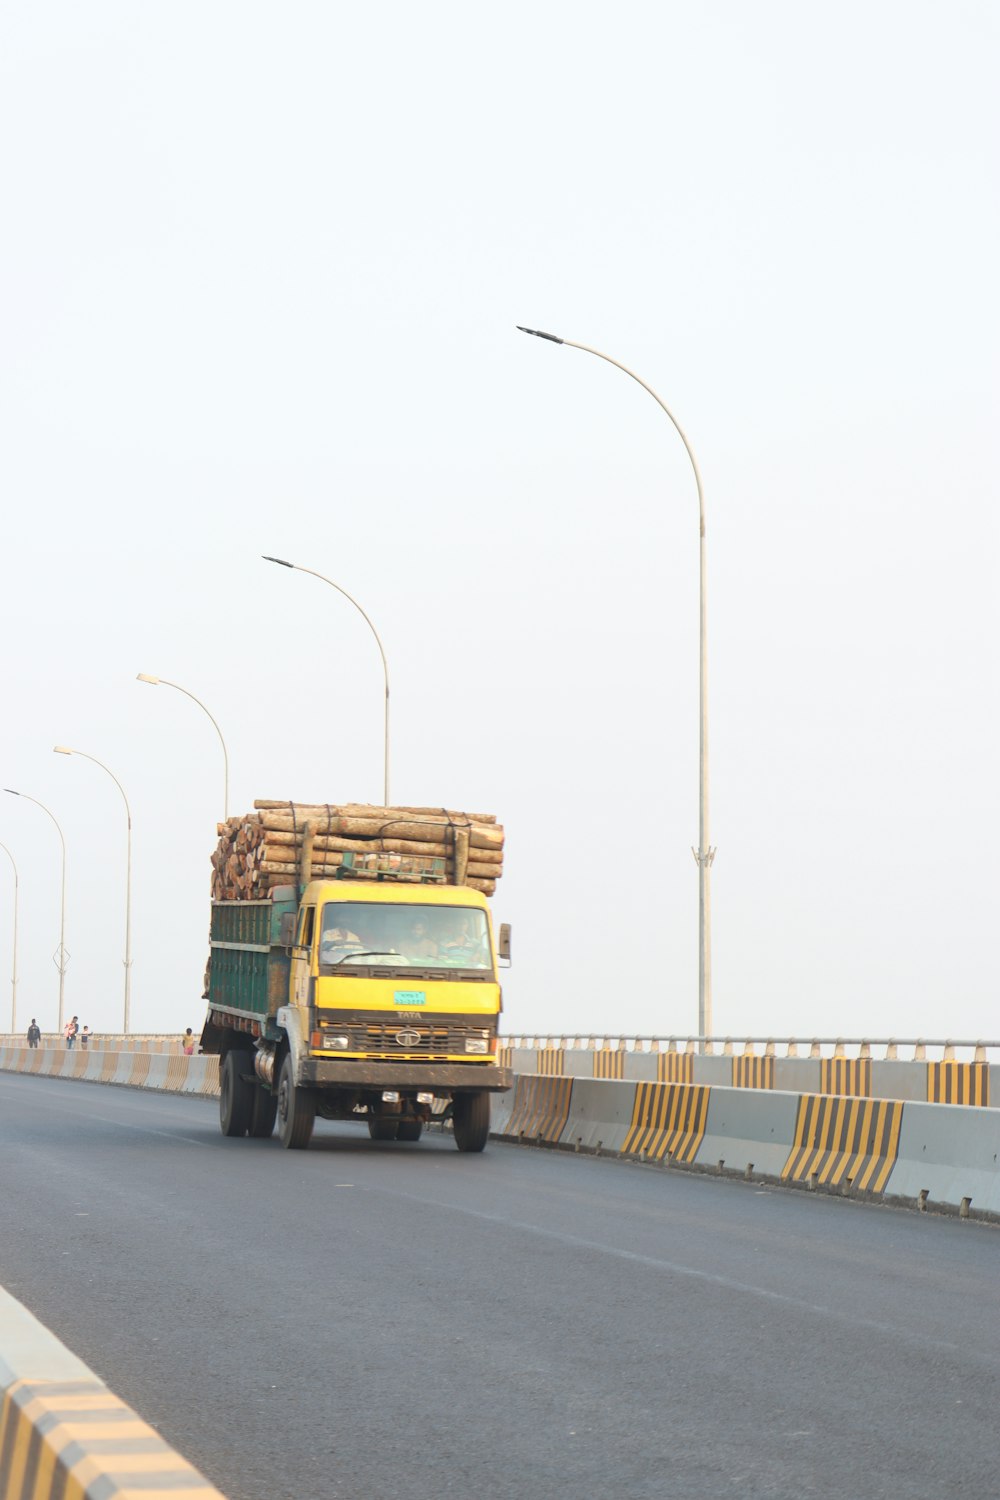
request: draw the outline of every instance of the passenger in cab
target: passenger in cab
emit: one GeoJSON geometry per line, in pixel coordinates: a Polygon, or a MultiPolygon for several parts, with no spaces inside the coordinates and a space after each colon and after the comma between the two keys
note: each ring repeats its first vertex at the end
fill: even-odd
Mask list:
{"type": "Polygon", "coordinates": [[[406,957],[412,960],[423,958],[433,958],[438,956],[438,945],[430,936],[426,921],[419,918],[413,921],[403,945],[402,950],[406,957]]]}

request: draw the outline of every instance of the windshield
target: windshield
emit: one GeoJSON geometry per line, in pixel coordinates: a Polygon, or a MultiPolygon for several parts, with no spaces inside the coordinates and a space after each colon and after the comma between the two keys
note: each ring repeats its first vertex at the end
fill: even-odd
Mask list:
{"type": "Polygon", "coordinates": [[[389,966],[417,966],[421,968],[458,968],[492,971],[492,960],[485,912],[474,908],[352,902],[337,902],[324,905],[320,941],[320,964],[325,966],[374,963],[389,966]]]}

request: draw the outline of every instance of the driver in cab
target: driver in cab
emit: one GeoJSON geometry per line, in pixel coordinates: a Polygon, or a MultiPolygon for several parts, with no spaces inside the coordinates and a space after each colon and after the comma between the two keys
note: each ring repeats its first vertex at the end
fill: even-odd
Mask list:
{"type": "Polygon", "coordinates": [[[348,927],[343,925],[331,925],[323,928],[320,945],[320,964],[335,964],[347,953],[361,947],[361,938],[348,927]]]}

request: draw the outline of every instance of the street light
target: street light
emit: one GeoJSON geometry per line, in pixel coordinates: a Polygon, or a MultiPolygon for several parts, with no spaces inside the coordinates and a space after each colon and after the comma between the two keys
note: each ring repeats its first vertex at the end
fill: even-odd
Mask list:
{"type": "Polygon", "coordinates": [[[228,819],[228,784],[229,772],[228,755],[225,742],[219,725],[204,703],[188,690],[173,682],[140,672],[135,680],[152,685],[167,685],[183,693],[195,702],[206,713],[216,730],[221,744],[224,758],[224,821],[228,819]]]}
{"type": "Polygon", "coordinates": [[[699,794],[699,845],[697,850],[692,849],[699,871],[699,998],[698,1031],[702,1038],[710,1036],[712,1024],[710,904],[710,871],[716,852],[709,844],[709,801],[707,697],[706,604],[706,534],[704,497],[701,479],[694,452],[678,421],[655,390],[624,364],[594,348],[548,333],[517,325],[520,331],[557,344],[564,344],[595,355],[622,370],[651,395],[668,417],[682,440],[694,472],[699,505],[700,563],[700,625],[699,648],[700,679],[699,794]]]}
{"type": "Polygon", "coordinates": [[[370,618],[358,602],[341,586],[329,578],[313,570],[276,557],[262,555],[263,559],[284,567],[309,574],[320,579],[335,589],[351,602],[365,620],[374,635],[382,659],[385,687],[384,733],[384,806],[390,806],[389,779],[389,709],[390,693],[388,668],[386,656],[381,640],[370,618]]]}
{"type": "Polygon", "coordinates": [[[132,823],[129,805],[124,789],[112,771],[102,762],[88,753],[75,750],[69,747],[56,745],[53,752],[68,755],[78,755],[96,764],[112,778],[122,796],[127,816],[127,863],[126,886],[126,925],[124,1011],[124,1034],[129,1035],[130,1017],[131,924],[131,897],[132,823]]]}
{"type": "Polygon", "coordinates": [[[62,1032],[64,1011],[64,980],[67,960],[70,956],[65,947],[66,846],[62,829],[51,810],[37,799],[13,789],[5,788],[6,793],[24,798],[38,806],[47,814],[56,827],[60,840],[62,853],[61,872],[61,899],[60,942],[53,959],[56,964],[59,974],[58,1031],[62,1032]]]}
{"type": "Polygon", "coordinates": [[[11,1036],[16,1035],[17,963],[18,916],[19,877],[16,864],[9,848],[0,841],[0,847],[7,855],[12,865],[14,876],[13,944],[12,987],[11,1036]]]}

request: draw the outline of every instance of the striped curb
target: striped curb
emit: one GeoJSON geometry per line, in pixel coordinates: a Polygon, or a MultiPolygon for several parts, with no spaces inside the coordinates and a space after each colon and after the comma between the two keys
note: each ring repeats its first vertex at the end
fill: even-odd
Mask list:
{"type": "Polygon", "coordinates": [[[0,1326],[4,1330],[0,1354],[0,1495],[5,1500],[223,1500],[221,1493],[167,1443],[15,1299],[0,1288],[0,1326]]]}

